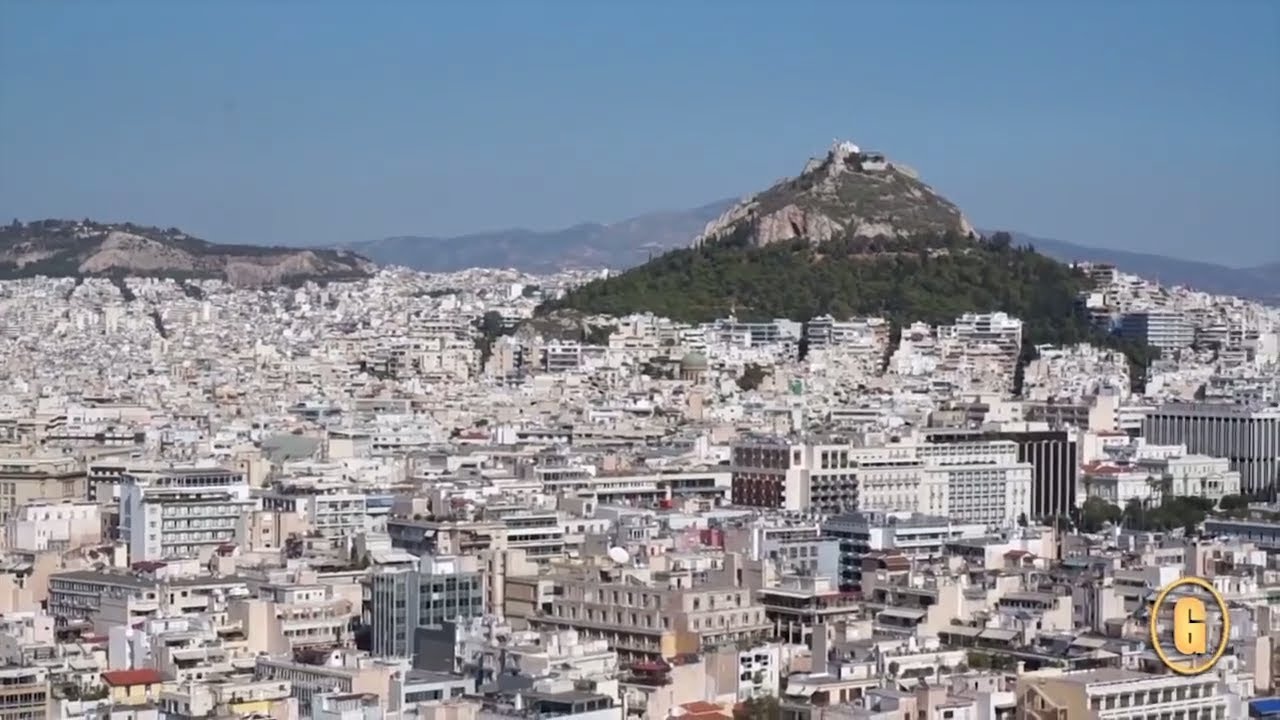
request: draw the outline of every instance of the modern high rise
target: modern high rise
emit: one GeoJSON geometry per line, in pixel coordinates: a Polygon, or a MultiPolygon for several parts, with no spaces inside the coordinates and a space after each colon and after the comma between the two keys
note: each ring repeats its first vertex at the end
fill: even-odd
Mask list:
{"type": "Polygon", "coordinates": [[[1220,403],[1178,403],[1165,405],[1148,414],[1144,422],[1144,437],[1154,445],[1184,445],[1189,453],[1229,459],[1231,470],[1239,472],[1243,492],[1275,491],[1280,485],[1280,407],[1266,407],[1220,403]]]}
{"type": "Polygon", "coordinates": [[[417,566],[388,567],[374,572],[365,581],[364,621],[371,629],[371,649],[375,655],[389,657],[412,657],[415,653],[415,631],[419,628],[438,628],[445,623],[481,615],[485,612],[485,584],[474,557],[423,556],[417,566]]]}

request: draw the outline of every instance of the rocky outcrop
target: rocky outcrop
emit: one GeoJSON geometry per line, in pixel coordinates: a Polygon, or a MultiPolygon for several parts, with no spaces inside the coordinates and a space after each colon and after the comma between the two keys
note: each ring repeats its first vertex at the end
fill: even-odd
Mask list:
{"type": "Polygon", "coordinates": [[[110,275],[197,277],[216,277],[238,285],[254,286],[367,277],[376,267],[359,255],[346,251],[213,244],[190,236],[176,229],[165,230],[128,224],[111,224],[82,221],[46,220],[26,224],[16,223],[0,228],[0,277],[110,275]]]}
{"type": "Polygon", "coordinates": [[[954,232],[969,236],[978,234],[959,208],[921,181],[912,169],[894,164],[878,153],[870,153],[849,142],[837,142],[824,157],[811,159],[799,176],[783,180],[764,191],[743,199],[706,226],[694,245],[723,238],[745,227],[751,244],[758,246],[801,238],[817,244],[839,237],[891,238],[954,232]]]}

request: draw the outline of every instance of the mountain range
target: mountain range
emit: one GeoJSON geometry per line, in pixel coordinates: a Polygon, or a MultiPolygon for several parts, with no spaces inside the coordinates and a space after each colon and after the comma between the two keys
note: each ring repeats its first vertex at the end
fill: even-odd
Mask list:
{"type": "Polygon", "coordinates": [[[322,281],[351,279],[368,276],[375,267],[365,259],[347,250],[216,244],[189,235],[175,228],[163,229],[132,224],[52,219],[0,226],[0,279],[37,276],[149,276],[183,278],[218,278],[234,284],[248,286],[290,284],[312,280],[322,281]]]}
{"type": "Polygon", "coordinates": [[[1122,271],[1168,286],[1186,286],[1210,293],[1235,296],[1280,304],[1280,261],[1254,267],[1239,268],[1154,254],[1091,247],[1018,233],[1013,233],[1016,242],[1031,245],[1044,254],[1066,262],[1088,261],[1113,264],[1122,271]]]}
{"type": "Polygon", "coordinates": [[[476,267],[495,267],[514,268],[530,272],[548,272],[568,268],[624,268],[639,264],[674,247],[684,246],[710,222],[722,214],[734,201],[725,200],[688,210],[650,213],[612,224],[583,223],[559,230],[545,231],[510,229],[448,237],[401,236],[346,244],[342,247],[385,265],[400,265],[431,272],[447,272],[476,267]]]}
{"type": "MultiPolygon", "coordinates": [[[[402,265],[429,272],[445,272],[474,267],[507,267],[532,272],[548,272],[565,268],[604,267],[626,270],[666,251],[686,247],[739,202],[728,198],[688,210],[655,212],[613,224],[585,223],[558,230],[509,229],[451,237],[404,236],[352,243],[342,246],[384,265],[402,265]]],[[[1032,245],[1038,252],[1064,262],[1090,261],[1114,264],[1119,270],[1170,286],[1181,285],[1212,293],[1280,303],[1280,261],[1256,267],[1240,268],[1167,256],[1095,247],[1015,232],[1011,233],[1015,243],[1032,245]]]]}

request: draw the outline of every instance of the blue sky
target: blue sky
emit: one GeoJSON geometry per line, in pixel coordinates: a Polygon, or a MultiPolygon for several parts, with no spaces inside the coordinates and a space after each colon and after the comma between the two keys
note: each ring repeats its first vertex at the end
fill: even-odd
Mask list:
{"type": "Polygon", "coordinates": [[[404,1],[242,0],[161,2],[4,0],[0,5],[0,218],[90,217],[178,227],[221,242],[334,243],[400,234],[451,234],[512,226],[550,228],[587,220],[612,221],[652,210],[688,207],[761,188],[798,170],[835,137],[849,138],[911,165],[980,224],[1095,245],[1156,252],[1241,265],[1280,259],[1280,3],[1263,0],[1043,0],[898,0],[894,2],[703,0],[472,0],[404,1]]]}

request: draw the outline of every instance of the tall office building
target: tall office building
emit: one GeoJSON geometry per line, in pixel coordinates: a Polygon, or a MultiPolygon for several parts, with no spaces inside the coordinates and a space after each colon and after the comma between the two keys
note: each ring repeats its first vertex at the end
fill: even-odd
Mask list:
{"type": "Polygon", "coordinates": [[[1280,485],[1280,407],[1266,407],[1220,403],[1175,403],[1162,406],[1148,414],[1144,422],[1144,435],[1149,442],[1160,445],[1185,445],[1189,453],[1229,459],[1231,470],[1239,471],[1243,492],[1275,492],[1280,485]]]}
{"type": "Polygon", "coordinates": [[[447,622],[484,614],[484,582],[474,557],[423,556],[416,567],[411,565],[383,568],[370,575],[365,582],[364,622],[371,628],[371,650],[375,655],[389,657],[412,657],[415,653],[415,632],[420,628],[437,628],[447,622]]]}

